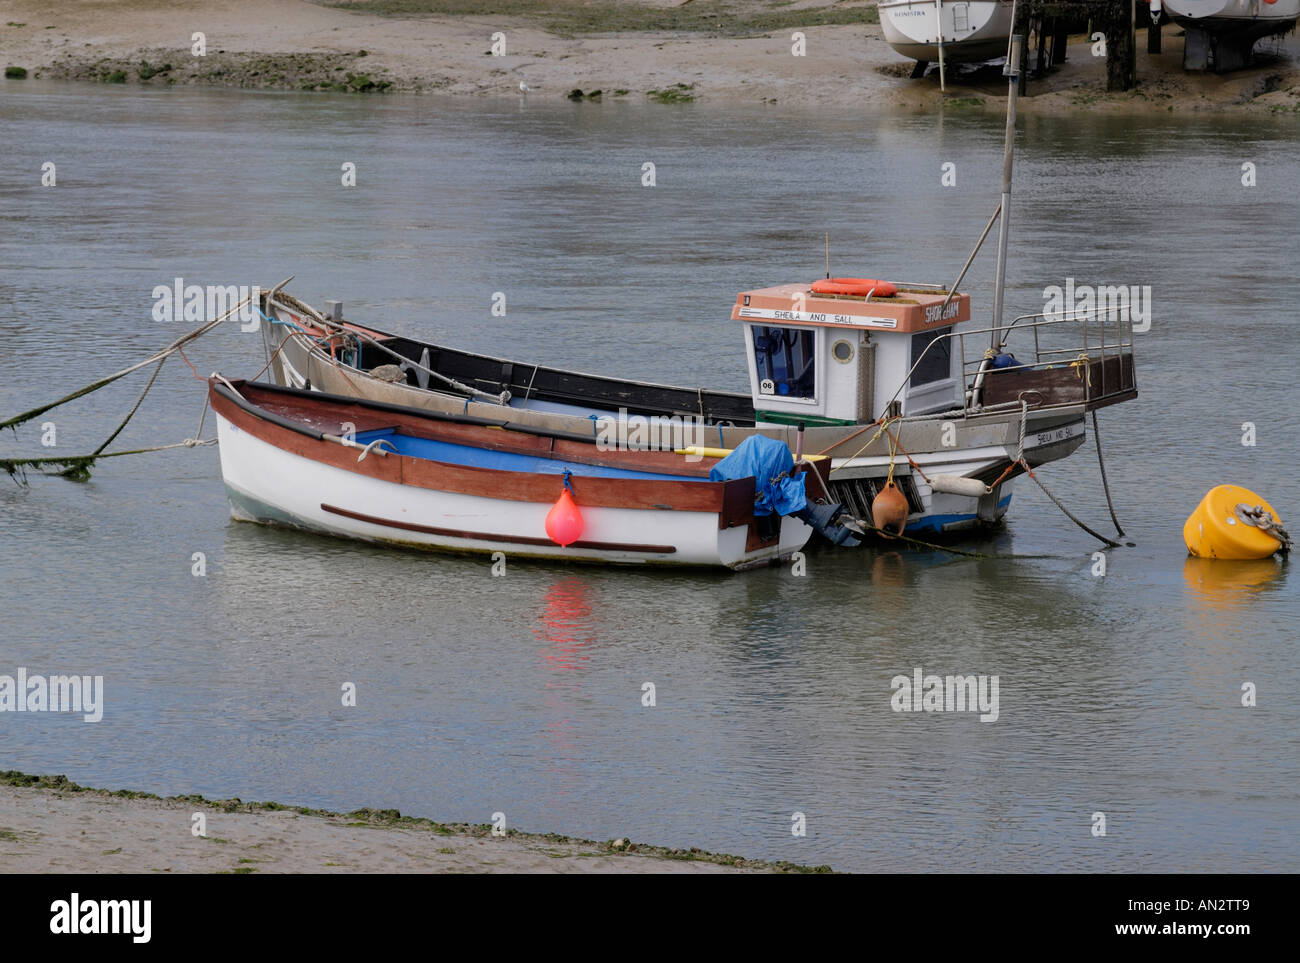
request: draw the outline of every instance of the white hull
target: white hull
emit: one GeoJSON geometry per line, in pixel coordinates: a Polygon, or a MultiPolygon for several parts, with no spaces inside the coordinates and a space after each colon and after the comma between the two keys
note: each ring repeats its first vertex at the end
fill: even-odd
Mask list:
{"type": "Polygon", "coordinates": [[[1250,64],[1255,43],[1262,38],[1285,33],[1295,28],[1300,12],[1300,0],[1277,0],[1273,4],[1260,0],[1173,0],[1164,4],[1165,12],[1172,21],[1185,29],[1183,67],[1190,71],[1211,70],[1222,73],[1244,68],[1250,64]]]}
{"type": "Polygon", "coordinates": [[[1180,25],[1198,27],[1209,30],[1238,29],[1250,26],[1284,28],[1295,23],[1300,14],[1300,0],[1277,0],[1271,4],[1263,0],[1164,0],[1163,8],[1166,15],[1180,25]]]}
{"type": "MultiPolygon", "coordinates": [[[[946,475],[967,478],[979,477],[1007,461],[1015,453],[999,447],[980,451],[954,452],[951,457],[920,457],[916,459],[922,473],[900,470],[896,464],[895,479],[908,478],[923,506],[923,511],[909,513],[905,534],[915,535],[955,533],[983,527],[1001,521],[1008,509],[1014,480],[1010,479],[993,488],[990,493],[980,498],[934,490],[925,478],[946,475]]],[[[880,480],[888,476],[889,466],[887,459],[845,459],[834,471],[832,477],[838,484],[858,479],[880,480]]],[[[857,515],[865,514],[869,507],[865,499],[854,507],[857,515]]],[[[809,484],[814,490],[817,484],[810,480],[809,484]]]]}
{"type": "Polygon", "coordinates": [[[886,0],[879,4],[880,22],[885,41],[899,54],[920,61],[938,62],[940,41],[942,41],[944,62],[976,62],[1005,56],[1012,25],[1013,10],[1011,0],[943,0],[942,4],[930,0],[886,0]]]}
{"type": "Polygon", "coordinates": [[[805,544],[813,531],[798,519],[783,518],[778,544],[746,553],[746,527],[719,529],[717,513],[582,507],[583,540],[620,545],[671,546],[670,553],[531,544],[545,534],[545,520],[551,504],[514,501],[418,488],[384,481],[324,464],[287,452],[255,437],[217,415],[222,473],[236,519],[286,525],[362,540],[423,549],[473,553],[503,552],[512,556],[623,564],[656,564],[745,568],[786,559],[805,544]],[[421,529],[464,531],[469,537],[455,537],[421,529]],[[389,524],[360,520],[357,515],[382,519],[389,524]]]}

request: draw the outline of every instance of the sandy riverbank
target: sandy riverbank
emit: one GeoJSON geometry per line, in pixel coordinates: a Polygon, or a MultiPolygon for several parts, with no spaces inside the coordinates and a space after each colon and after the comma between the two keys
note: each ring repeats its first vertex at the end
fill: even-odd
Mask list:
{"type": "Polygon", "coordinates": [[[504,836],[492,836],[488,825],[445,824],[366,809],[347,814],[235,800],[210,801],[198,796],[165,798],[140,793],[86,789],[59,777],[38,777],[0,772],[0,873],[733,873],[829,871],[742,859],[689,849],[672,850],[624,840],[601,842],[510,831],[504,836]],[[194,813],[205,814],[206,837],[192,834],[194,813]]]}
{"type": "MultiPolygon", "coordinates": [[[[933,110],[941,106],[1001,110],[1005,85],[996,73],[953,81],[945,97],[936,78],[910,80],[910,64],[883,42],[870,0],[801,0],[781,5],[765,0],[621,0],[620,32],[592,33],[610,21],[610,0],[504,0],[472,4],[449,0],[387,0],[387,6],[426,9],[502,9],[515,15],[377,14],[371,2],[334,6],[295,0],[10,0],[0,38],[0,63],[26,69],[30,78],[167,85],[206,84],[254,88],[444,93],[562,99],[575,89],[602,92],[601,102],[652,97],[713,103],[776,103],[820,107],[933,110]],[[791,34],[795,28],[806,34],[807,56],[791,56],[791,34]],[[200,30],[206,37],[206,56],[191,54],[191,36],[200,30]],[[492,34],[505,34],[505,56],[491,56],[492,34]],[[832,25],[804,26],[804,21],[820,18],[841,21],[832,25]]],[[[1167,24],[1162,55],[1148,55],[1140,37],[1138,91],[1106,95],[1103,63],[1081,38],[1069,48],[1068,62],[1042,81],[1032,82],[1020,109],[1029,112],[1113,111],[1146,113],[1191,110],[1300,111],[1300,47],[1293,36],[1251,68],[1226,76],[1186,74],[1181,70],[1182,32],[1167,24]]]]}

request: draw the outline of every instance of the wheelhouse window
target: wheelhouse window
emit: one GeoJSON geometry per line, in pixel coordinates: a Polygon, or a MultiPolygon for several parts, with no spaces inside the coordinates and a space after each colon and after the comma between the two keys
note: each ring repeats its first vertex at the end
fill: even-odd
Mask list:
{"type": "Polygon", "coordinates": [[[815,331],[810,328],[790,328],[751,326],[760,395],[812,399],[815,395],[815,331]]]}
{"type": "Polygon", "coordinates": [[[911,343],[911,364],[916,367],[911,376],[911,386],[915,387],[951,378],[951,339],[946,337],[948,328],[918,333],[913,335],[911,343]]]}

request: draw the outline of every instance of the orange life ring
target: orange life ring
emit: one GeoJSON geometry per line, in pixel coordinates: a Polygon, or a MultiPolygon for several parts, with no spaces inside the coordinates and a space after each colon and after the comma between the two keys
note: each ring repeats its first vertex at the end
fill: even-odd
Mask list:
{"type": "Polygon", "coordinates": [[[812,292],[820,294],[865,296],[869,294],[881,297],[893,297],[897,291],[896,285],[885,281],[859,278],[833,278],[814,281],[811,286],[812,292]]]}

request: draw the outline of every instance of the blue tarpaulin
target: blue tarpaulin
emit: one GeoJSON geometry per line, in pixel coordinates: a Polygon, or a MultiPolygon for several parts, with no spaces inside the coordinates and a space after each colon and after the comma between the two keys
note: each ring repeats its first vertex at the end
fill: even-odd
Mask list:
{"type": "Polygon", "coordinates": [[[763,516],[772,514],[789,515],[803,510],[806,506],[805,479],[803,473],[791,478],[788,474],[795,463],[787,444],[758,434],[744,438],[741,444],[712,468],[709,477],[712,482],[753,476],[756,481],[755,515],[763,516]]]}

